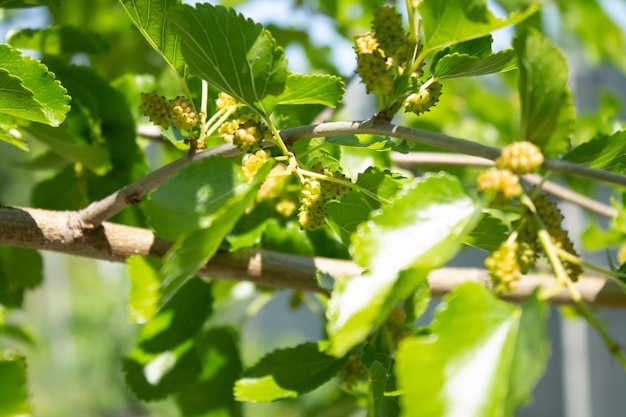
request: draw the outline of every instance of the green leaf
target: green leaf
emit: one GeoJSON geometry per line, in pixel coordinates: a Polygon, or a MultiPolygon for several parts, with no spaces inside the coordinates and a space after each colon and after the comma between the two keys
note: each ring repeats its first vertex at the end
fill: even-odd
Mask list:
{"type": "Polygon", "coordinates": [[[486,36],[497,29],[507,26],[516,24],[524,20],[534,13],[539,9],[539,4],[532,4],[525,10],[511,14],[504,18],[497,18],[487,9],[486,0],[477,0],[469,2],[465,0],[450,0],[446,1],[436,0],[424,0],[417,6],[422,20],[421,26],[424,34],[422,41],[424,45],[423,56],[431,51],[444,48],[453,44],[486,36]]]}
{"type": "Polygon", "coordinates": [[[374,135],[362,135],[357,136],[353,135],[343,135],[326,138],[326,142],[338,145],[371,149],[369,150],[382,151],[393,150],[399,152],[406,153],[408,152],[407,143],[404,141],[398,141],[386,136],[374,135]]]}
{"type": "Polygon", "coordinates": [[[609,135],[604,135],[584,143],[563,155],[562,159],[575,163],[586,165],[592,168],[612,171],[622,173],[626,173],[626,131],[622,130],[609,135]]]}
{"type": "Polygon", "coordinates": [[[244,376],[235,383],[235,397],[238,401],[267,402],[285,398],[294,398],[313,390],[326,382],[340,371],[347,361],[347,357],[337,358],[328,355],[320,351],[316,343],[306,343],[292,348],[277,350],[264,357],[253,367],[245,371],[244,376]]]}
{"type": "Polygon", "coordinates": [[[433,70],[433,76],[439,79],[478,76],[494,73],[504,72],[512,70],[517,67],[517,57],[514,49],[507,49],[482,59],[472,55],[454,53],[443,56],[437,61],[437,65],[433,70]]]}
{"type": "Polygon", "coordinates": [[[33,206],[44,209],[53,210],[77,210],[86,206],[89,202],[84,189],[85,178],[77,173],[75,167],[71,165],[67,165],[52,177],[37,183],[33,189],[31,195],[31,202],[33,206]]]}
{"type": "Polygon", "coordinates": [[[109,44],[97,33],[69,26],[55,26],[39,29],[20,29],[11,33],[7,41],[13,48],[36,50],[48,55],[59,55],[63,54],[72,55],[77,53],[98,54],[103,54],[109,51],[109,44]]]}
{"type": "Polygon", "coordinates": [[[41,255],[36,250],[16,247],[0,246],[0,303],[6,306],[13,307],[18,307],[22,305],[24,294],[26,289],[32,289],[38,286],[43,280],[41,255]]]}
{"type": "Polygon", "coordinates": [[[195,9],[188,5],[169,11],[168,17],[183,40],[182,51],[191,73],[205,80],[218,89],[231,95],[241,102],[255,109],[264,115],[269,115],[272,109],[263,107],[262,100],[268,96],[278,96],[283,93],[288,75],[287,65],[282,48],[278,47],[271,34],[260,25],[229,9],[208,4],[197,4],[195,9]]]}
{"type": "Polygon", "coordinates": [[[370,412],[367,416],[376,417],[396,417],[400,415],[400,409],[396,398],[385,395],[389,379],[388,370],[381,362],[375,360],[368,369],[370,380],[370,412]]]}
{"type": "Polygon", "coordinates": [[[368,271],[363,275],[354,277],[336,286],[331,298],[327,315],[329,321],[328,328],[331,344],[329,352],[336,356],[341,356],[366,337],[373,328],[382,323],[393,306],[410,295],[426,278],[428,271],[444,264],[459,250],[460,242],[480,218],[480,205],[466,193],[461,183],[455,178],[447,174],[426,176],[406,186],[396,197],[392,204],[373,213],[369,221],[361,224],[352,238],[351,251],[356,262],[368,271]]]}
{"type": "Polygon", "coordinates": [[[50,125],[57,126],[65,119],[65,114],[71,109],[68,105],[70,98],[66,95],[66,91],[55,78],[54,74],[48,71],[47,67],[35,59],[22,55],[16,50],[7,45],[0,45],[0,112],[25,119],[50,125]]]}
{"type": "Polygon", "coordinates": [[[547,158],[553,157],[565,151],[569,145],[569,137],[573,130],[574,108],[571,94],[567,85],[569,72],[565,56],[556,46],[552,44],[539,32],[534,29],[530,28],[514,38],[513,44],[518,55],[519,77],[519,89],[521,101],[522,119],[522,139],[532,142],[541,148],[547,158]]]}
{"type": "Polygon", "coordinates": [[[41,124],[32,124],[24,127],[24,130],[31,134],[34,138],[48,146],[53,152],[73,162],[79,162],[97,174],[102,175],[111,169],[110,154],[108,150],[102,145],[98,143],[87,144],[82,139],[63,127],[55,128],[41,124]]]}
{"type": "Polygon", "coordinates": [[[355,192],[351,192],[337,200],[333,200],[326,203],[327,217],[327,222],[331,228],[335,231],[345,245],[349,245],[351,236],[356,230],[359,224],[367,220],[372,209],[364,198],[361,193],[355,192]]]}
{"type": "Polygon", "coordinates": [[[234,227],[245,211],[253,202],[263,181],[274,165],[266,162],[259,170],[252,183],[246,183],[214,213],[209,216],[203,211],[204,218],[200,228],[193,230],[179,238],[166,254],[164,258],[164,264],[160,271],[160,275],[162,279],[162,294],[165,299],[173,293],[190,277],[194,274],[216,253],[225,237],[234,227]]]}
{"type": "Polygon", "coordinates": [[[415,417],[424,416],[462,414],[469,417],[512,416],[516,408],[523,404],[545,368],[547,359],[548,345],[546,330],[547,307],[533,298],[521,308],[499,300],[484,286],[474,283],[467,283],[459,286],[447,296],[444,306],[439,310],[431,327],[432,334],[407,338],[400,345],[396,367],[400,389],[403,393],[401,403],[404,415],[415,417]]]}
{"type": "Polygon", "coordinates": [[[285,90],[278,97],[272,98],[276,102],[272,105],[290,105],[313,104],[319,104],[335,108],[341,102],[345,89],[344,83],[340,77],[326,74],[298,74],[290,73],[286,80],[285,90]]]}
{"type": "Polygon", "coordinates": [[[238,417],[242,416],[241,404],[234,400],[233,387],[241,372],[241,364],[236,335],[232,330],[223,328],[212,328],[201,335],[196,345],[196,351],[199,358],[202,371],[197,380],[179,390],[176,400],[183,416],[222,417],[238,417]]]}
{"type": "Polygon", "coordinates": [[[488,214],[485,214],[481,219],[472,232],[465,238],[465,243],[476,248],[491,252],[498,248],[501,242],[503,242],[507,237],[510,231],[508,227],[499,219],[488,214]]]}
{"type": "Polygon", "coordinates": [[[156,315],[142,327],[135,349],[124,359],[123,368],[127,384],[137,397],[144,400],[153,400],[162,398],[193,382],[201,372],[201,362],[195,350],[195,337],[206,319],[212,313],[212,304],[211,285],[197,278],[186,282],[179,291],[170,298],[156,315]]]}
{"type": "Polygon", "coordinates": [[[148,42],[181,77],[185,75],[185,62],[182,55],[179,35],[174,32],[173,26],[166,18],[166,14],[171,10],[176,8],[181,4],[181,0],[119,0],[122,6],[127,13],[133,23],[148,42]]]}
{"type": "Polygon", "coordinates": [[[10,417],[27,416],[31,415],[31,411],[28,401],[27,378],[27,366],[24,358],[8,350],[0,351],[0,417],[10,417]]]}
{"type": "Polygon", "coordinates": [[[217,212],[231,199],[247,193],[250,187],[246,178],[238,167],[232,162],[225,158],[217,156],[204,159],[180,169],[176,175],[170,178],[161,186],[150,194],[145,207],[145,211],[152,227],[160,237],[174,241],[182,236],[200,228],[204,228],[208,226],[217,212]]]}
{"type": "Polygon", "coordinates": [[[158,270],[153,260],[139,255],[134,255],[126,259],[127,268],[130,279],[129,306],[129,322],[134,323],[145,323],[155,315],[157,311],[159,302],[159,291],[161,282],[158,275],[158,270]]]}
{"type": "Polygon", "coordinates": [[[626,241],[626,236],[621,232],[615,228],[611,228],[607,230],[603,230],[595,223],[590,223],[588,227],[581,236],[581,240],[584,248],[589,251],[597,250],[612,246],[618,245],[626,241]]]}

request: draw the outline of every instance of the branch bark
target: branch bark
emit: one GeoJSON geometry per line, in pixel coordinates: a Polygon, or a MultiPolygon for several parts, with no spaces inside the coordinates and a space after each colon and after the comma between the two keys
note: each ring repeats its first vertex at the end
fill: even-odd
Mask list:
{"type": "MultiPolygon", "coordinates": [[[[131,254],[161,258],[170,247],[171,243],[158,238],[149,230],[106,222],[95,228],[84,228],[77,213],[13,207],[0,207],[0,244],[43,250],[48,250],[73,255],[115,262],[124,262],[131,254]]],[[[312,258],[278,253],[259,249],[249,249],[234,253],[220,252],[199,271],[198,275],[211,278],[253,282],[261,285],[322,293],[327,292],[317,285],[315,278],[319,270],[338,279],[361,273],[361,268],[353,262],[319,257],[312,258]]],[[[586,302],[595,307],[626,308],[626,294],[613,282],[602,278],[583,276],[576,284],[586,302]]],[[[431,272],[428,279],[434,296],[441,297],[462,282],[475,281],[489,285],[489,278],[485,270],[469,268],[443,268],[431,272]]],[[[557,283],[550,275],[533,274],[523,277],[518,289],[502,297],[512,301],[521,301],[530,295],[537,286],[552,287],[557,283]]],[[[563,290],[550,300],[554,305],[573,304],[568,292],[563,290]]]]}

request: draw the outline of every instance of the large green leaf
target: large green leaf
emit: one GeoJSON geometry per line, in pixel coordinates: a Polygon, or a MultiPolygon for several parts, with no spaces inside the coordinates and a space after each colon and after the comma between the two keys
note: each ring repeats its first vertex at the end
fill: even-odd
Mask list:
{"type": "Polygon", "coordinates": [[[145,210],[151,225],[158,235],[163,238],[174,241],[180,237],[194,230],[207,227],[216,213],[231,199],[248,192],[250,187],[246,178],[238,167],[226,158],[218,157],[210,157],[180,169],[176,175],[170,178],[161,186],[150,194],[145,206],[145,210]]]}
{"type": "Polygon", "coordinates": [[[433,73],[434,78],[442,79],[476,76],[509,71],[515,69],[517,65],[517,58],[514,50],[507,49],[482,59],[471,55],[455,53],[446,55],[439,59],[433,73]]]}
{"type": "Polygon", "coordinates": [[[125,10],[132,21],[151,46],[155,49],[176,72],[181,76],[185,76],[185,63],[182,54],[179,36],[174,31],[171,23],[165,18],[168,11],[177,7],[181,4],[181,0],[119,0],[125,10]]]}
{"type": "Polygon", "coordinates": [[[0,46],[0,112],[25,119],[50,125],[57,126],[65,119],[65,115],[70,109],[68,104],[70,99],[66,94],[67,92],[43,64],[31,57],[23,56],[9,45],[4,44],[0,46]]]}
{"type": "Polygon", "coordinates": [[[162,282],[162,295],[166,298],[176,291],[185,281],[199,270],[218,250],[224,239],[254,200],[263,181],[274,164],[266,163],[259,171],[251,183],[247,183],[220,206],[218,210],[209,216],[204,217],[202,224],[197,228],[179,238],[164,257],[164,264],[160,271],[162,282]]]}
{"type": "Polygon", "coordinates": [[[502,220],[486,213],[481,219],[472,232],[465,238],[465,243],[471,246],[490,252],[495,251],[507,237],[509,233],[510,229],[502,220]]]}
{"type": "Polygon", "coordinates": [[[546,329],[547,307],[535,299],[529,301],[522,308],[500,301],[484,286],[474,283],[466,283],[458,287],[447,296],[443,308],[439,310],[431,327],[432,334],[407,338],[400,344],[396,368],[400,389],[403,394],[401,400],[403,415],[412,417],[429,416],[450,416],[461,415],[469,417],[513,416],[515,409],[524,403],[545,367],[548,355],[548,342],[546,329]]]}
{"type": "Polygon", "coordinates": [[[221,328],[213,328],[200,335],[196,345],[196,351],[200,361],[202,371],[196,380],[178,391],[177,402],[183,416],[204,417],[238,417],[242,416],[241,404],[234,400],[233,387],[241,372],[241,363],[236,335],[231,329],[221,328]]]}
{"type": "Polygon", "coordinates": [[[66,54],[70,55],[78,53],[97,54],[101,54],[106,53],[109,49],[108,43],[97,33],[70,26],[56,26],[39,29],[20,29],[11,33],[6,41],[15,48],[40,51],[47,55],[55,55],[66,54]]]}
{"type": "Polygon", "coordinates": [[[621,130],[610,135],[605,135],[584,143],[563,155],[563,159],[572,162],[579,164],[583,164],[595,169],[600,169],[613,171],[622,173],[626,173],[626,131],[621,130]]]}
{"type": "Polygon", "coordinates": [[[514,47],[518,55],[519,77],[519,89],[521,101],[522,119],[522,139],[532,142],[541,148],[546,157],[553,157],[565,151],[569,145],[569,137],[572,132],[574,117],[574,108],[571,94],[567,85],[569,72],[566,58],[558,48],[552,44],[537,30],[530,28],[517,36],[513,41],[514,47]]]}
{"type": "Polygon", "coordinates": [[[408,296],[425,280],[429,270],[442,265],[459,251],[461,241],[474,226],[480,215],[480,205],[466,193],[461,183],[455,178],[447,174],[428,175],[404,188],[389,205],[373,213],[369,221],[361,224],[352,238],[351,252],[355,261],[366,269],[366,274],[338,283],[332,295],[327,314],[329,319],[328,330],[331,342],[330,353],[336,356],[341,356],[366,337],[372,328],[382,323],[393,306],[408,296]]]}
{"type": "Polygon", "coordinates": [[[260,25],[233,11],[220,6],[213,6],[209,4],[197,4],[195,9],[187,5],[170,11],[167,16],[183,40],[182,51],[191,73],[207,81],[218,89],[231,95],[243,103],[266,115],[271,112],[271,108],[265,108],[261,101],[267,96],[278,96],[283,93],[288,75],[287,65],[282,48],[278,47],[271,34],[260,25]]]}
{"type": "Polygon", "coordinates": [[[24,296],[25,290],[35,288],[43,281],[41,256],[36,250],[16,247],[0,246],[0,303],[6,306],[17,307],[21,306],[24,296]]]}
{"type": "Polygon", "coordinates": [[[170,298],[156,315],[142,327],[135,349],[124,359],[123,368],[127,384],[137,397],[144,400],[152,400],[164,397],[193,382],[201,372],[201,363],[195,349],[195,337],[206,319],[212,313],[212,304],[211,285],[197,278],[187,282],[179,291],[170,298]]]}
{"type": "Polygon", "coordinates": [[[13,352],[0,350],[0,417],[7,417],[30,416],[31,412],[28,402],[27,377],[27,372],[25,360],[13,352]]]}
{"type": "Polygon", "coordinates": [[[376,360],[371,363],[368,369],[370,380],[370,407],[371,411],[370,415],[373,417],[395,417],[399,416],[400,410],[397,398],[385,395],[390,378],[389,369],[380,362],[376,360]]]}
{"type": "Polygon", "coordinates": [[[328,355],[320,351],[316,343],[306,343],[295,347],[274,351],[261,359],[256,365],[245,371],[243,378],[237,381],[235,388],[235,398],[240,401],[267,402],[285,398],[295,398],[320,386],[338,373],[346,363],[347,357],[337,358],[328,355]]]}
{"type": "Polygon", "coordinates": [[[431,51],[444,48],[453,44],[485,36],[496,30],[506,26],[517,24],[536,12],[539,8],[539,4],[532,4],[525,10],[511,14],[504,18],[496,18],[487,8],[487,0],[468,1],[464,0],[423,0],[418,6],[420,15],[422,19],[422,28],[424,35],[422,41],[424,45],[423,55],[431,51]]]}
{"type": "Polygon", "coordinates": [[[331,107],[335,107],[340,103],[345,91],[344,83],[340,77],[324,74],[298,74],[290,73],[286,80],[285,90],[277,97],[271,97],[272,101],[276,101],[274,105],[290,105],[313,104],[320,104],[331,107]]]}

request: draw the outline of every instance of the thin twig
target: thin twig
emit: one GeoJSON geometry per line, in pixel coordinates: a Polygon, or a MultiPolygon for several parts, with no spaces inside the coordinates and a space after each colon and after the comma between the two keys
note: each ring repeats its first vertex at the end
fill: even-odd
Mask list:
{"type": "MultiPolygon", "coordinates": [[[[391,155],[392,161],[400,167],[407,169],[412,169],[416,166],[434,166],[441,167],[445,166],[482,167],[489,167],[494,165],[493,161],[484,158],[460,154],[456,154],[435,152],[416,152],[405,154],[393,152],[391,155]]],[[[608,218],[616,218],[617,212],[613,207],[595,200],[573,191],[557,183],[548,180],[544,180],[540,175],[535,174],[523,175],[523,180],[532,185],[542,184],[542,189],[561,200],[570,202],[590,211],[608,218]]]]}

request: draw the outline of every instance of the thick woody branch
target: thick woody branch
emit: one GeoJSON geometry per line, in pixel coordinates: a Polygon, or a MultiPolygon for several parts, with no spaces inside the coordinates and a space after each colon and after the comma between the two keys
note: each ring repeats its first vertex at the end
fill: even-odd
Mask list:
{"type": "MultiPolygon", "coordinates": [[[[26,208],[0,207],[0,244],[59,252],[79,256],[116,262],[124,262],[130,255],[140,255],[161,258],[172,244],[154,236],[149,230],[104,222],[99,227],[86,229],[82,227],[81,221],[76,212],[61,212],[26,208]]],[[[360,273],[361,268],[351,262],[320,257],[312,258],[290,255],[256,249],[249,249],[234,253],[220,252],[199,271],[198,275],[216,279],[248,281],[267,286],[325,293],[316,283],[315,278],[319,270],[339,279],[360,273]]],[[[587,303],[595,307],[626,308],[626,295],[613,281],[592,277],[582,277],[576,285],[587,303]]],[[[468,281],[482,282],[488,285],[489,278],[484,270],[464,268],[444,268],[431,272],[428,279],[434,296],[439,297],[450,291],[458,284],[468,281]]],[[[503,297],[512,301],[520,301],[528,297],[537,286],[552,287],[557,283],[550,275],[530,275],[523,278],[518,289],[503,297]]],[[[563,290],[549,300],[554,304],[573,304],[567,291],[563,290]]]]}

